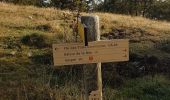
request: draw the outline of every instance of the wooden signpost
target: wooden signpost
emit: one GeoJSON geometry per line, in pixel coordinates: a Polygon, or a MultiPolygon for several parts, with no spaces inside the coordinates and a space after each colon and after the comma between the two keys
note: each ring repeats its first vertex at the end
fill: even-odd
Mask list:
{"type": "Polygon", "coordinates": [[[120,39],[108,40],[100,41],[99,19],[99,17],[97,16],[82,16],[81,19],[81,24],[79,21],[78,26],[80,37],[85,40],[81,40],[85,43],[73,43],[57,44],[53,44],[53,51],[54,65],[56,66],[67,65],[80,64],[84,64],[83,67],[85,90],[84,96],[84,100],[102,100],[102,81],[101,66],[101,62],[113,62],[128,61],[129,59],[129,43],[128,39],[120,39]],[[87,80],[89,81],[89,79],[93,79],[92,81],[97,79],[97,84],[94,85],[93,82],[88,83],[87,80]],[[83,30],[84,24],[87,28],[83,30]],[[95,79],[94,78],[94,73],[96,77],[95,79]]]}

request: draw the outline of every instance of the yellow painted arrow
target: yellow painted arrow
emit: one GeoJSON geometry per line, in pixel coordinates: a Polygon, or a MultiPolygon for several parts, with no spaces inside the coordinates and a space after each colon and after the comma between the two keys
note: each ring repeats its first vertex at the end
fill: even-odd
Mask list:
{"type": "Polygon", "coordinates": [[[85,41],[84,38],[84,25],[80,22],[82,21],[78,20],[78,34],[79,34],[82,41],[84,42],[85,41]]]}

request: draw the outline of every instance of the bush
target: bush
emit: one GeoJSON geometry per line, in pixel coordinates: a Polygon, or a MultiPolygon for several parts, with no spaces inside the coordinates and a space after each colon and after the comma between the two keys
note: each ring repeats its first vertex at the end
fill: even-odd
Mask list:
{"type": "Polygon", "coordinates": [[[158,75],[160,76],[155,77],[154,80],[156,81],[154,81],[150,79],[152,77],[146,76],[148,77],[139,78],[131,80],[127,80],[125,84],[120,90],[120,94],[119,96],[124,98],[126,100],[169,100],[170,97],[169,92],[170,92],[169,79],[164,76],[158,75]]]}
{"type": "Polygon", "coordinates": [[[157,48],[168,53],[170,53],[170,40],[161,40],[161,41],[155,44],[155,48],[157,48]]]}
{"type": "Polygon", "coordinates": [[[5,44],[4,48],[9,49],[21,49],[21,44],[18,40],[17,37],[5,37],[3,40],[3,44],[5,44]]]}
{"type": "Polygon", "coordinates": [[[22,37],[21,40],[22,43],[29,46],[33,46],[38,48],[42,48],[50,46],[50,42],[47,40],[49,40],[47,36],[41,34],[35,33],[31,33],[33,34],[29,34],[22,37]]]}
{"type": "Polygon", "coordinates": [[[52,29],[50,25],[46,24],[44,25],[40,25],[36,27],[37,30],[46,31],[50,31],[52,29]]]}
{"type": "Polygon", "coordinates": [[[52,51],[46,51],[48,50],[44,51],[39,51],[33,54],[33,56],[31,58],[32,62],[36,63],[37,64],[51,65],[53,64],[52,51]]]}

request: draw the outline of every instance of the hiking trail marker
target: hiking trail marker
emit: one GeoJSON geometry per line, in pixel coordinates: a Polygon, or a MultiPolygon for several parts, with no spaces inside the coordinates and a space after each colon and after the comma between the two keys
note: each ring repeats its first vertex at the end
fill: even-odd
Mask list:
{"type": "Polygon", "coordinates": [[[87,32],[87,28],[85,24],[82,24],[80,17],[78,20],[78,33],[81,39],[85,45],[86,46],[88,46],[88,39],[87,32]]]}
{"type": "Polygon", "coordinates": [[[53,49],[54,65],[57,66],[66,65],[81,64],[85,64],[103,62],[113,62],[124,61],[128,61],[129,59],[129,44],[127,39],[114,39],[116,40],[112,40],[96,41],[87,43],[89,44],[88,46],[84,46],[84,44],[82,43],[75,43],[59,44],[55,44],[53,45],[53,49]]]}
{"type": "Polygon", "coordinates": [[[78,33],[80,36],[80,37],[84,43],[85,34],[84,30],[84,26],[81,22],[81,20],[82,19],[78,18],[78,33]]]}
{"type": "Polygon", "coordinates": [[[69,43],[57,44],[53,44],[53,50],[54,66],[71,65],[78,64],[82,64],[83,70],[83,77],[84,75],[83,81],[84,85],[83,96],[83,100],[102,100],[103,95],[102,92],[102,81],[101,62],[113,62],[128,61],[129,59],[129,40],[127,39],[122,39],[104,40],[100,41],[99,18],[98,16],[82,16],[81,19],[78,24],[78,30],[81,40],[82,38],[83,43],[69,43]]]}

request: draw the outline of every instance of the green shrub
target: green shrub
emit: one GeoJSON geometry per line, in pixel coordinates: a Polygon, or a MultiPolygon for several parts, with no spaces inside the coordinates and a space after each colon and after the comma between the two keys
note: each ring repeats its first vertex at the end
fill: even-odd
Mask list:
{"type": "Polygon", "coordinates": [[[150,77],[146,76],[148,77],[139,78],[135,79],[127,80],[124,86],[120,89],[120,93],[119,96],[125,98],[122,100],[169,100],[170,96],[169,94],[170,90],[169,79],[164,76],[158,76],[154,78],[154,82],[150,77]]]}
{"type": "Polygon", "coordinates": [[[35,28],[38,30],[45,31],[50,31],[52,29],[50,25],[46,24],[44,25],[39,25],[35,28]]]}
{"type": "Polygon", "coordinates": [[[42,48],[50,46],[50,42],[48,37],[44,35],[36,33],[34,33],[26,35],[21,38],[21,42],[26,45],[35,47],[40,48],[42,48]]]}
{"type": "Polygon", "coordinates": [[[21,49],[21,45],[20,42],[19,42],[17,37],[5,37],[3,40],[3,44],[5,45],[4,48],[9,49],[21,49]]]}
{"type": "Polygon", "coordinates": [[[33,62],[37,64],[51,65],[52,65],[53,61],[52,56],[52,52],[50,51],[47,52],[39,51],[36,53],[35,52],[31,58],[32,62],[33,62]]]}
{"type": "Polygon", "coordinates": [[[161,41],[155,44],[155,47],[159,49],[168,53],[170,53],[170,40],[168,40],[164,39],[166,40],[161,40],[161,41]]]}

